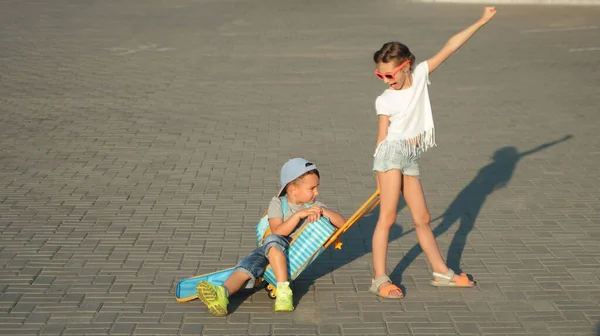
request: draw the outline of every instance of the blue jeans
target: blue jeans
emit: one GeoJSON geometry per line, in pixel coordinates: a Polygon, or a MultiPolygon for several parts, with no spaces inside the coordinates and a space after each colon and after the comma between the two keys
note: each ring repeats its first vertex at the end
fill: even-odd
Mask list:
{"type": "Polygon", "coordinates": [[[268,264],[269,264],[268,255],[270,248],[275,248],[280,251],[285,255],[290,245],[291,238],[273,234],[269,234],[264,240],[263,245],[258,247],[247,256],[240,260],[233,271],[239,271],[245,273],[252,278],[246,283],[245,288],[250,289],[254,287],[256,280],[262,276],[268,264]]]}

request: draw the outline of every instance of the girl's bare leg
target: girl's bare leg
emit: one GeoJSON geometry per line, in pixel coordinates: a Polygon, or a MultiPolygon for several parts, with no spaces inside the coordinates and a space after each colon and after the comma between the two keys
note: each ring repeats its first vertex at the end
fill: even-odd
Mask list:
{"type": "MultiPolygon", "coordinates": [[[[374,231],[372,242],[373,256],[373,266],[376,279],[387,275],[386,268],[386,263],[389,237],[391,226],[396,222],[396,215],[400,194],[402,173],[398,170],[389,170],[388,172],[377,172],[377,183],[380,189],[380,215],[374,231]]],[[[389,295],[401,296],[403,292],[396,290],[389,292],[389,295]]],[[[387,284],[383,284],[380,288],[384,288],[387,284]]]]}
{"type": "MultiPolygon", "coordinates": [[[[433,272],[444,274],[448,272],[449,270],[441,254],[433,233],[430,222],[431,218],[427,207],[423,190],[419,178],[412,176],[403,175],[402,190],[405,201],[410,211],[414,221],[416,234],[420,245],[433,269],[433,272]]],[[[460,278],[456,274],[451,281],[456,281],[460,278]]]]}

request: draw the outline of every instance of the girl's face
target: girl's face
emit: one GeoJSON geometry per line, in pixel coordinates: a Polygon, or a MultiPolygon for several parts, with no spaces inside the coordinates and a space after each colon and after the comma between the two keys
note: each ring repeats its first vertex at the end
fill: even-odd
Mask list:
{"type": "Polygon", "coordinates": [[[376,76],[390,86],[391,89],[398,90],[405,88],[406,80],[409,74],[410,66],[410,61],[406,60],[399,64],[397,62],[393,61],[386,63],[381,62],[377,64],[375,72],[376,76]]]}

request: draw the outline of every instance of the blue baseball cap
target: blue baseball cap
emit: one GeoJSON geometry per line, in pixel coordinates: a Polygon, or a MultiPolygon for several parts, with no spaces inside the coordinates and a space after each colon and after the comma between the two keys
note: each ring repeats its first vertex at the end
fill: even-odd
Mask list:
{"type": "Polygon", "coordinates": [[[288,184],[309,171],[317,169],[315,164],[306,160],[302,158],[293,158],[285,163],[281,169],[280,178],[281,188],[278,197],[280,197],[286,194],[286,188],[288,184]]]}

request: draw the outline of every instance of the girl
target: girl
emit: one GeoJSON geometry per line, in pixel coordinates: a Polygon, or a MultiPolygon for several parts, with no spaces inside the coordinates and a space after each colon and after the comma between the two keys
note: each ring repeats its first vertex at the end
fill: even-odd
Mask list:
{"type": "Polygon", "coordinates": [[[374,277],[370,292],[385,298],[402,298],[403,294],[399,287],[392,283],[386,273],[386,263],[389,235],[391,227],[395,222],[400,193],[404,195],[405,200],[413,219],[419,243],[432,267],[434,279],[430,283],[434,286],[470,287],[475,285],[465,274],[457,275],[446,266],[438,247],[430,225],[430,216],[420,182],[418,162],[421,153],[435,145],[434,127],[427,86],[429,82],[429,74],[439,67],[443,62],[463,45],[483,26],[493,18],[496,13],[495,7],[486,7],[481,18],[469,27],[452,37],[440,51],[430,59],[415,66],[415,58],[408,47],[398,42],[389,42],[373,55],[376,66],[375,75],[390,87],[376,99],[376,110],[379,117],[377,145],[374,156],[374,171],[376,172],[377,186],[380,190],[380,214],[375,230],[372,243],[373,251],[374,277]]]}

